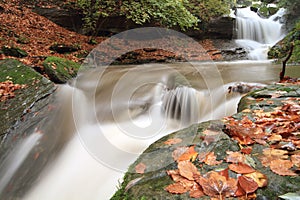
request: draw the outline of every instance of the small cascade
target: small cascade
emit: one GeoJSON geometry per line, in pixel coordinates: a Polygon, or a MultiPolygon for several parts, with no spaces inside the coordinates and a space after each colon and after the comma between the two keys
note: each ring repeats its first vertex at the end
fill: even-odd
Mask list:
{"type": "Polygon", "coordinates": [[[168,119],[175,119],[179,121],[185,125],[197,122],[199,119],[200,112],[199,114],[200,105],[199,92],[192,88],[184,86],[180,86],[182,87],[176,87],[175,89],[167,91],[163,98],[162,107],[162,109],[168,119]]]}
{"type": "Polygon", "coordinates": [[[249,51],[249,59],[256,60],[263,60],[267,59],[267,51],[269,47],[275,44],[284,36],[284,32],[282,29],[283,24],[281,22],[282,17],[285,13],[285,8],[280,8],[277,13],[273,15],[268,18],[263,18],[259,16],[255,11],[251,11],[250,7],[246,7],[248,8],[243,8],[237,9],[236,14],[236,20],[237,38],[236,43],[249,51]]]}

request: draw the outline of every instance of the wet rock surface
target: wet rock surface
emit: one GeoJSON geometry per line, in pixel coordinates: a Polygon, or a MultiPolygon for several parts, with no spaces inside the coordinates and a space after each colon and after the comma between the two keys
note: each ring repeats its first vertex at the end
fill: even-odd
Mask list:
{"type": "MultiPolygon", "coordinates": [[[[202,175],[207,174],[213,171],[221,171],[230,168],[231,162],[228,156],[232,152],[241,153],[246,159],[245,163],[252,167],[258,174],[263,174],[267,179],[268,184],[258,188],[255,192],[252,197],[256,199],[276,199],[281,195],[299,192],[300,188],[299,184],[300,178],[295,165],[296,174],[290,175],[280,175],[274,172],[275,170],[271,167],[266,167],[267,164],[262,156],[266,156],[265,152],[277,145],[275,141],[268,140],[246,144],[249,141],[241,141],[236,139],[234,135],[231,135],[229,130],[231,125],[235,123],[242,123],[238,126],[243,126],[248,123],[258,124],[253,118],[258,117],[257,113],[269,113],[285,112],[286,107],[292,106],[299,107],[300,88],[299,85],[283,84],[276,84],[250,93],[241,100],[238,113],[224,120],[211,121],[193,125],[185,129],[166,136],[151,145],[129,168],[119,189],[111,199],[115,200],[126,199],[195,199],[190,196],[191,192],[178,192],[178,190],[172,194],[166,191],[168,186],[175,183],[176,175],[172,178],[167,174],[175,172],[170,170],[177,170],[177,161],[174,160],[175,151],[181,148],[189,148],[193,147],[198,156],[197,158],[192,156],[187,159],[196,167],[198,172],[202,175]],[[216,163],[211,163],[201,160],[199,156],[210,152],[214,152],[216,163]],[[247,148],[251,148],[250,154],[245,152],[247,148]],[[139,170],[142,164],[143,170],[139,170]]],[[[244,176],[229,169],[229,177],[238,179],[237,176],[244,176]]],[[[297,154],[297,147],[292,150],[281,150],[292,155],[297,154]]],[[[240,127],[241,132],[245,131],[251,133],[251,129],[240,127]]],[[[201,199],[211,199],[206,194],[198,198],[201,199]]],[[[268,117],[263,120],[272,120],[268,117]]],[[[278,133],[273,133],[274,137],[278,133]]]]}

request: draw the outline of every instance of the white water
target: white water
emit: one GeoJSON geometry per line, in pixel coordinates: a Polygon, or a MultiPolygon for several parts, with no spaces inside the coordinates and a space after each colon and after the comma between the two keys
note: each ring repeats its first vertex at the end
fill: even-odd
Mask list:
{"type": "Polygon", "coordinates": [[[282,29],[283,24],[279,21],[285,13],[285,9],[280,8],[277,13],[273,15],[268,18],[262,18],[256,13],[250,10],[250,6],[246,8],[237,9],[236,14],[236,18],[237,38],[236,43],[242,47],[243,47],[249,51],[248,58],[254,60],[262,60],[267,59],[267,52],[269,48],[277,43],[281,39],[284,37],[284,32],[282,29]]]}

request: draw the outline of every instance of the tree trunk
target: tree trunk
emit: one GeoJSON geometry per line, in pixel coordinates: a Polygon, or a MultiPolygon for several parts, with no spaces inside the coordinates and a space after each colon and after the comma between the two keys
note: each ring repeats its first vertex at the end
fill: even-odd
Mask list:
{"type": "Polygon", "coordinates": [[[286,69],[286,65],[288,61],[292,55],[294,47],[294,42],[292,42],[291,45],[290,50],[287,56],[282,62],[282,71],[280,73],[280,81],[283,81],[285,74],[286,69]]]}

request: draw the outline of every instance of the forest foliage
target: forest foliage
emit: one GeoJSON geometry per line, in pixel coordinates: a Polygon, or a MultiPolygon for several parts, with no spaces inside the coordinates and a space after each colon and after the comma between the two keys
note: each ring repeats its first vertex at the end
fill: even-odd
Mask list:
{"type": "Polygon", "coordinates": [[[76,3],[77,8],[81,9],[84,15],[85,26],[86,32],[90,32],[94,30],[100,17],[117,16],[124,16],[137,24],[155,23],[156,25],[170,28],[173,27],[177,27],[184,31],[190,28],[197,28],[198,22],[208,22],[211,18],[224,15],[230,13],[230,8],[233,4],[233,0],[226,0],[225,2],[221,0],[159,0],[161,1],[152,0],[126,1],[128,0],[119,1],[111,0],[107,1],[91,0],[77,0],[76,3]]]}

